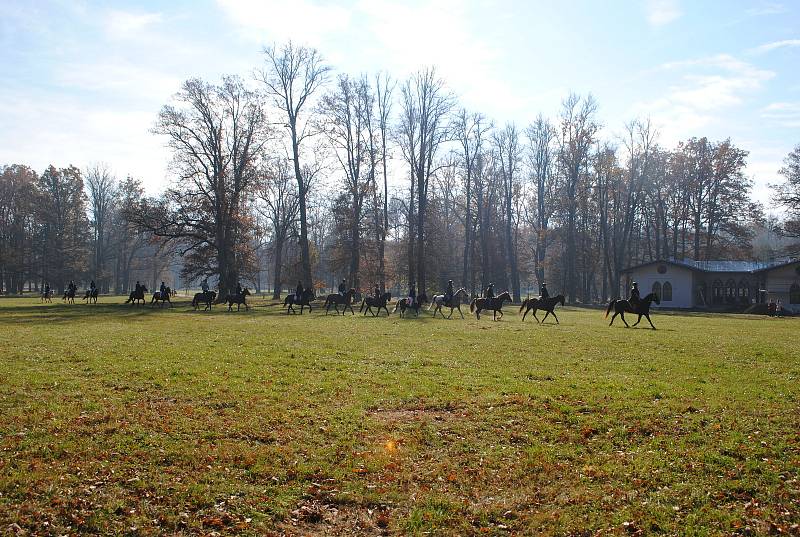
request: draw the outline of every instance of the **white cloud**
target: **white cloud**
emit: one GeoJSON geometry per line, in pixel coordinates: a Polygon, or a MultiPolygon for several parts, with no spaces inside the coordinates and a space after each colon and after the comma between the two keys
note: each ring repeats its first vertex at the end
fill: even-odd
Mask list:
{"type": "Polygon", "coordinates": [[[105,31],[108,36],[115,39],[119,39],[136,38],[163,20],[162,14],[158,12],[148,13],[136,13],[119,10],[112,10],[107,15],[105,19],[105,31]]]}
{"type": "Polygon", "coordinates": [[[747,51],[752,54],[763,54],[778,49],[800,47],[800,39],[787,39],[763,44],[747,51]]]}
{"type": "Polygon", "coordinates": [[[678,0],[647,0],[646,6],[646,14],[649,24],[653,26],[662,26],[670,23],[681,17],[682,13],[678,0]]]}
{"type": "Polygon", "coordinates": [[[239,26],[246,38],[264,44],[291,39],[303,43],[318,46],[328,37],[334,34],[345,31],[350,24],[350,11],[341,6],[317,4],[310,0],[296,0],[289,2],[281,0],[217,0],[217,4],[231,21],[239,26]]]}
{"type": "Polygon", "coordinates": [[[781,126],[791,128],[800,128],[800,102],[776,102],[768,105],[761,110],[761,117],[765,119],[773,121],[781,126]]]}

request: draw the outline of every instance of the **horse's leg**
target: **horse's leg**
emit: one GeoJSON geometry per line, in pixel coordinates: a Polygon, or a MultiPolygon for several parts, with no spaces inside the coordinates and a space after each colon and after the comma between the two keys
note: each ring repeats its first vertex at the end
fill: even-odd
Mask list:
{"type": "Polygon", "coordinates": [[[644,314],[651,326],[653,330],[656,330],[656,328],[653,324],[649,316],[649,313],[646,313],[644,314]]]}
{"type": "Polygon", "coordinates": [[[541,322],[542,325],[546,319],[550,314],[550,311],[546,310],[546,313],[541,322]]]}
{"type": "Polygon", "coordinates": [[[561,324],[560,323],[554,311],[551,312],[554,318],[556,319],[557,323],[557,324],[561,324]]]}
{"type": "Polygon", "coordinates": [[[609,324],[609,326],[612,326],[614,321],[614,320],[618,314],[616,311],[615,312],[612,316],[611,320],[609,324]]]}
{"type": "Polygon", "coordinates": [[[629,328],[630,326],[627,322],[624,316],[624,312],[620,312],[620,316],[623,321],[625,325],[625,326],[629,328]]]}
{"type": "Polygon", "coordinates": [[[638,318],[636,322],[632,325],[634,327],[638,325],[641,320],[642,316],[642,314],[638,314],[638,318]]]}

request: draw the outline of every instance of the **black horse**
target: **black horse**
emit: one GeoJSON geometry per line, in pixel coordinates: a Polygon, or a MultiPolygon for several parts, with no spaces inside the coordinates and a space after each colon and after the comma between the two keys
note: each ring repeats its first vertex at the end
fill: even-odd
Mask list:
{"type": "Polygon", "coordinates": [[[250,309],[246,301],[246,297],[250,295],[249,288],[244,288],[241,293],[228,294],[226,301],[228,304],[228,311],[232,311],[232,305],[235,304],[237,305],[237,311],[239,311],[241,305],[245,305],[246,311],[250,309]]]}
{"type": "Polygon", "coordinates": [[[400,312],[400,317],[403,318],[406,310],[409,309],[414,311],[417,318],[420,310],[424,304],[428,303],[428,296],[423,292],[414,299],[413,304],[409,305],[408,298],[403,298],[398,300],[392,312],[396,312],[399,308],[400,312]]]}
{"type": "Polygon", "coordinates": [[[298,298],[295,293],[287,295],[284,301],[284,306],[287,306],[287,314],[296,312],[293,306],[296,305],[301,305],[301,310],[300,314],[302,315],[305,307],[308,307],[310,313],[312,310],[311,302],[317,299],[313,290],[314,289],[304,289],[302,296],[298,298]]]}
{"type": "Polygon", "coordinates": [[[352,307],[353,296],[355,295],[356,291],[352,288],[343,296],[337,293],[331,294],[328,295],[325,302],[326,314],[327,315],[331,306],[333,306],[337,314],[341,313],[343,316],[348,307],[354,316],[354,311],[352,307]],[[343,305],[343,310],[339,312],[338,307],[339,303],[343,305]]]}
{"type": "Polygon", "coordinates": [[[87,289],[87,290],[84,297],[83,296],[83,300],[87,301],[87,304],[92,303],[96,304],[97,303],[98,295],[98,290],[99,289],[96,288],[92,289],[87,289]]]}
{"type": "Polygon", "coordinates": [[[368,311],[375,317],[382,309],[386,311],[388,317],[390,315],[387,305],[392,296],[390,292],[385,292],[378,298],[368,295],[364,297],[360,309],[366,315],[368,311]],[[377,308],[377,313],[372,311],[372,307],[377,308]]]}
{"type": "Polygon", "coordinates": [[[503,316],[502,307],[504,302],[507,301],[512,302],[512,298],[508,291],[506,291],[493,298],[479,298],[473,299],[470,305],[470,312],[475,312],[478,320],[480,319],[480,314],[482,310],[493,311],[493,320],[497,321],[497,313],[500,313],[501,320],[503,316]]]}
{"type": "Polygon", "coordinates": [[[523,301],[519,311],[522,313],[524,308],[523,320],[524,322],[526,316],[532,309],[533,315],[537,322],[543,323],[547,316],[552,315],[556,320],[557,324],[560,324],[558,319],[554,311],[556,305],[560,303],[563,307],[565,303],[565,296],[560,294],[556,296],[543,299],[538,297],[529,298],[523,301]],[[536,314],[537,309],[547,311],[544,317],[540,322],[536,314]]]}
{"type": "Polygon", "coordinates": [[[153,295],[151,299],[151,306],[158,302],[160,307],[163,307],[165,302],[169,303],[170,307],[173,307],[170,297],[173,296],[172,292],[170,287],[166,287],[164,294],[160,291],[156,291],[153,295]]]}
{"type": "Polygon", "coordinates": [[[70,288],[66,290],[65,291],[62,300],[63,301],[65,302],[74,304],[74,300],[75,298],[76,292],[75,288],[70,288]]]}
{"type": "Polygon", "coordinates": [[[210,311],[212,307],[213,302],[216,298],[217,294],[213,291],[205,291],[207,292],[196,293],[193,298],[192,303],[193,308],[197,310],[200,304],[205,304],[204,311],[210,311]]]}
{"type": "Polygon", "coordinates": [[[138,292],[135,290],[131,291],[129,298],[125,301],[126,305],[128,303],[137,304],[141,300],[141,304],[145,304],[145,295],[148,291],[147,286],[141,285],[138,292]]]}
{"type": "Polygon", "coordinates": [[[660,300],[657,294],[650,293],[633,306],[628,300],[619,299],[615,299],[610,302],[605,313],[606,319],[613,308],[614,312],[609,327],[613,324],[615,318],[619,314],[626,327],[630,327],[626,321],[624,315],[626,312],[638,315],[638,319],[632,326],[638,325],[641,320],[642,316],[646,317],[653,330],[656,329],[649,316],[649,311],[652,301],[660,305],[660,300]]]}

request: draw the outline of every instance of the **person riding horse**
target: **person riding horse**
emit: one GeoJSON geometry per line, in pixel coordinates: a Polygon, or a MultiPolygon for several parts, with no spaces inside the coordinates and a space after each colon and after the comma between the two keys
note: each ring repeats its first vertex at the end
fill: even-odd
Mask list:
{"type": "Polygon", "coordinates": [[[338,292],[341,296],[345,296],[346,292],[347,292],[346,279],[342,279],[342,280],[338,287],[338,292]]]}
{"type": "Polygon", "coordinates": [[[444,295],[444,303],[449,306],[452,302],[454,294],[453,284],[453,280],[449,280],[448,283],[447,288],[444,295]]]}
{"type": "Polygon", "coordinates": [[[543,282],[540,287],[540,297],[541,299],[545,299],[549,298],[549,293],[547,287],[547,283],[543,282]]]}
{"type": "Polygon", "coordinates": [[[159,290],[159,297],[163,300],[165,296],[166,298],[167,292],[167,288],[164,281],[162,281],[159,290]]]}
{"type": "Polygon", "coordinates": [[[141,292],[141,285],[139,281],[137,281],[134,289],[135,296],[139,296],[139,295],[141,292]]]}
{"type": "Polygon", "coordinates": [[[376,300],[380,300],[381,296],[381,292],[379,284],[376,283],[374,287],[373,294],[373,295],[376,300]]]}
{"type": "Polygon", "coordinates": [[[638,283],[634,281],[632,284],[628,301],[632,307],[636,308],[641,301],[639,288],[638,287],[638,283]]]}
{"type": "Polygon", "coordinates": [[[410,287],[408,295],[408,307],[413,307],[417,295],[415,282],[412,280],[410,283],[410,287]]]}
{"type": "Polygon", "coordinates": [[[495,298],[494,291],[494,284],[490,282],[488,286],[484,292],[484,298],[488,299],[492,299],[495,298]]]}
{"type": "Polygon", "coordinates": [[[205,278],[204,279],[201,283],[201,289],[203,293],[207,293],[209,291],[209,287],[208,280],[209,279],[205,278]]]}
{"type": "Polygon", "coordinates": [[[305,291],[301,281],[298,281],[295,292],[294,300],[299,302],[302,299],[304,291],[305,291]]]}
{"type": "Polygon", "coordinates": [[[74,293],[77,289],[77,287],[72,279],[69,283],[68,286],[68,291],[72,292],[74,293]]]}
{"type": "Polygon", "coordinates": [[[90,285],[90,296],[93,296],[96,288],[96,285],[94,280],[91,280],[90,285]]]}

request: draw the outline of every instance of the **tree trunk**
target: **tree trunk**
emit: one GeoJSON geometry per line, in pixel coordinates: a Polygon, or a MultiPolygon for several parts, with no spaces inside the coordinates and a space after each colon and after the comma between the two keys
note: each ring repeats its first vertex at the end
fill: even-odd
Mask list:
{"type": "Polygon", "coordinates": [[[299,161],[299,151],[296,127],[296,118],[291,118],[290,124],[292,143],[294,169],[296,178],[298,185],[298,196],[300,219],[300,236],[301,258],[303,280],[313,287],[313,279],[311,267],[310,255],[308,237],[307,212],[307,197],[306,186],[302,174],[299,161]]]}
{"type": "Polygon", "coordinates": [[[274,289],[272,299],[279,299],[282,287],[282,260],[285,238],[276,236],[273,252],[274,258],[274,275],[273,282],[274,289]]]}

